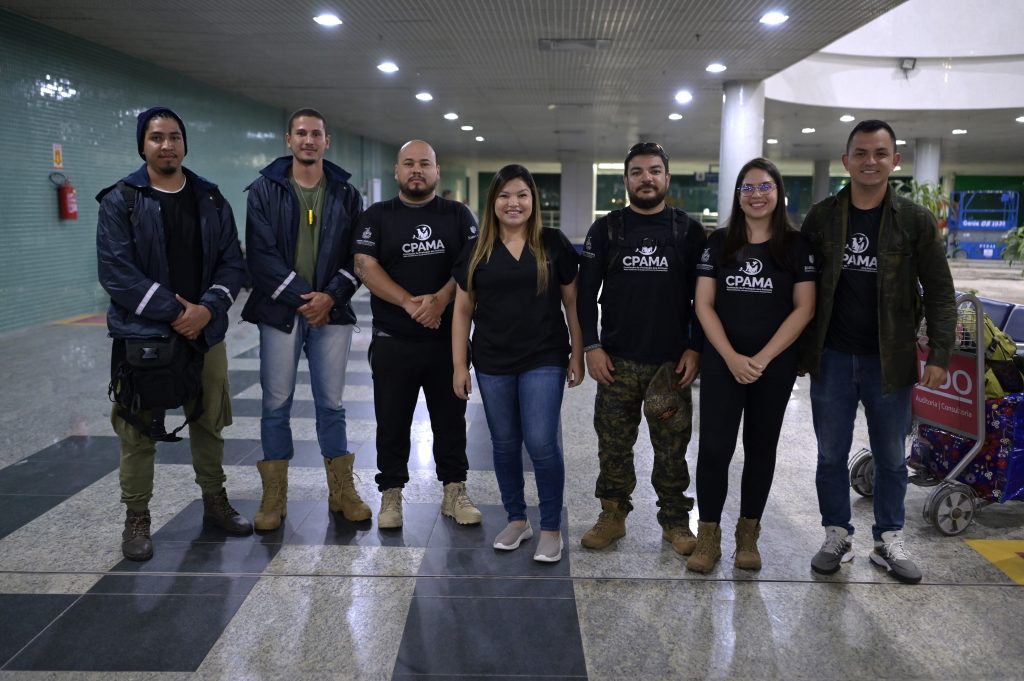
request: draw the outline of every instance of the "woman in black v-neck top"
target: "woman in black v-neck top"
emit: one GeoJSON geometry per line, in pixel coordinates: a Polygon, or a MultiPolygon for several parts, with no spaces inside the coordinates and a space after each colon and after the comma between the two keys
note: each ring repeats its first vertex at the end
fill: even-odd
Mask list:
{"type": "Polygon", "coordinates": [[[774,472],[777,445],[786,408],[796,376],[796,341],[814,313],[816,275],[807,240],[788,223],[782,177],[777,168],[766,159],[755,159],[744,165],[737,178],[728,226],[713,233],[698,263],[695,310],[707,340],[701,368],[700,403],[700,431],[697,473],[697,493],[700,512],[697,548],[688,560],[687,570],[709,573],[720,557],[721,515],[727,494],[729,471],[742,415],[744,456],[739,519],[736,530],[735,567],[757,570],[762,566],[756,543],[774,472]]]}
{"type": "Polygon", "coordinates": [[[452,327],[454,371],[453,388],[458,396],[467,400],[472,389],[467,352],[470,325],[473,321],[472,354],[492,441],[495,472],[509,524],[494,540],[494,548],[512,550],[534,535],[525,513],[522,449],[524,444],[533,464],[540,503],[541,535],[534,557],[538,562],[560,561],[562,546],[560,527],[564,487],[564,463],[558,435],[560,410],[564,386],[576,387],[584,378],[582,338],[575,307],[578,253],[560,231],[541,227],[538,190],[529,171],[521,165],[508,165],[495,174],[487,196],[479,238],[466,245],[452,272],[458,285],[452,327]]]}

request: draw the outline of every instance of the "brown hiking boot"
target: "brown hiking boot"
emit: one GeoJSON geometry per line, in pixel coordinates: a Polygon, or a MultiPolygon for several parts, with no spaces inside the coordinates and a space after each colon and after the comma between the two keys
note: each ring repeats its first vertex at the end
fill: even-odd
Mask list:
{"type": "Polygon", "coordinates": [[[333,513],[341,512],[346,520],[353,522],[365,521],[371,518],[371,509],[363,501],[356,490],[353,479],[354,454],[349,453],[338,457],[324,459],[329,491],[329,510],[333,513]]]}
{"type": "Polygon", "coordinates": [[[670,543],[675,551],[681,555],[688,556],[692,554],[696,547],[697,543],[697,539],[690,529],[688,525],[681,525],[663,529],[663,540],[670,543]]]}
{"type": "Polygon", "coordinates": [[[257,462],[257,467],[262,479],[263,491],[260,507],[254,518],[254,526],[257,531],[271,531],[278,528],[287,514],[287,476],[289,464],[288,460],[263,460],[257,462]]]}
{"type": "Polygon", "coordinates": [[[736,546],[734,564],[738,568],[750,570],[761,570],[762,562],[757,546],[760,530],[760,524],[758,519],[739,518],[735,533],[736,546]]]}
{"type": "Polygon", "coordinates": [[[153,544],[151,540],[151,518],[149,510],[135,511],[128,509],[126,513],[125,526],[122,536],[122,553],[126,559],[134,561],[146,561],[151,559],[153,555],[153,544]]]}
{"type": "Polygon", "coordinates": [[[721,532],[719,523],[703,522],[698,522],[698,532],[696,548],[686,563],[686,569],[693,572],[708,573],[712,571],[721,557],[721,532]]]}
{"type": "Polygon", "coordinates": [[[228,533],[237,535],[246,536],[253,532],[253,525],[232,507],[227,497],[226,490],[222,489],[217,494],[203,495],[204,514],[203,519],[204,523],[218,527],[228,533]]]}
{"type": "Polygon", "coordinates": [[[626,535],[625,519],[628,512],[621,509],[620,502],[606,499],[601,499],[602,510],[594,526],[583,535],[581,542],[583,547],[594,549],[604,549],[614,541],[626,535]]]}

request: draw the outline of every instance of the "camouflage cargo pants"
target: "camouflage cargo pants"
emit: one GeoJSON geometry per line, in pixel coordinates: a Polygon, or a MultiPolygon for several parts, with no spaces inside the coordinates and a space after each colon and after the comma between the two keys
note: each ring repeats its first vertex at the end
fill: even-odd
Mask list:
{"type": "MultiPolygon", "coordinates": [[[[629,499],[636,485],[633,446],[637,440],[645,393],[661,365],[641,363],[614,357],[615,381],[609,386],[598,385],[595,407],[594,424],[598,439],[600,472],[595,493],[598,498],[617,501],[622,509],[633,510],[629,499]]],[[[681,391],[684,406],[667,421],[648,421],[654,457],[651,481],[658,497],[658,521],[665,528],[686,524],[695,500],[684,494],[691,482],[685,457],[692,430],[692,400],[690,386],[681,391]]]]}

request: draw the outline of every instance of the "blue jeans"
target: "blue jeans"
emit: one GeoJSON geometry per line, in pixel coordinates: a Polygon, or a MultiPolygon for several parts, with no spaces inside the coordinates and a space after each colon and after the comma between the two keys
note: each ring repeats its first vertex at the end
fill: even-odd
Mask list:
{"type": "Polygon", "coordinates": [[[311,386],[315,407],[317,436],[323,457],[333,458],[347,454],[347,442],[345,409],[342,404],[346,365],[351,345],[352,325],[326,325],[312,329],[302,315],[297,315],[292,332],[286,333],[266,324],[259,324],[260,338],[260,377],[262,394],[261,440],[265,460],[287,460],[293,457],[294,451],[290,422],[290,416],[300,355],[304,350],[308,360],[311,386]]]}
{"type": "Polygon", "coordinates": [[[524,443],[533,465],[538,492],[542,531],[559,531],[564,491],[564,461],[558,438],[560,411],[567,371],[562,367],[547,366],[512,375],[489,375],[476,372],[492,441],[495,473],[508,521],[526,520],[522,451],[524,443]]]}
{"type": "Polygon", "coordinates": [[[823,526],[840,526],[852,534],[848,462],[858,404],[864,405],[875,472],[873,501],[875,521],[871,531],[875,540],[880,540],[883,532],[903,529],[905,515],[904,502],[907,485],[907,471],[905,463],[905,444],[911,421],[911,386],[889,394],[882,394],[880,357],[876,355],[853,355],[826,349],[822,353],[819,377],[811,380],[811,397],[813,420],[818,450],[816,485],[823,526]]]}

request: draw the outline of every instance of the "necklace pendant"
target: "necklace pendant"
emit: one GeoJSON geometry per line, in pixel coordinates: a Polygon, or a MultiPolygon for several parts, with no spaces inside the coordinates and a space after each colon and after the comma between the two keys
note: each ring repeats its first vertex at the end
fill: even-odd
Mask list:
{"type": "Polygon", "coordinates": [[[314,219],[314,212],[312,209],[308,209],[308,223],[309,225],[313,225],[314,219]]]}

